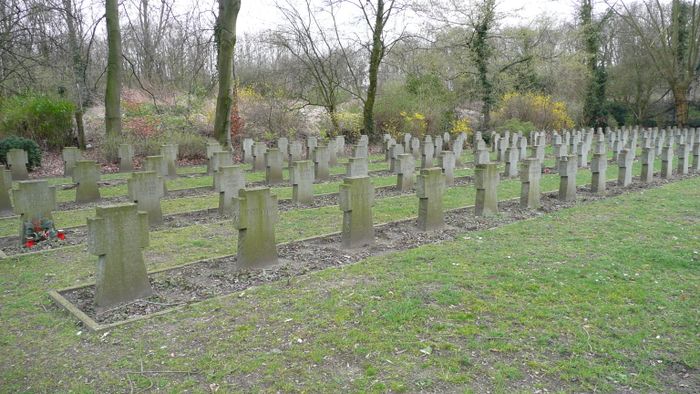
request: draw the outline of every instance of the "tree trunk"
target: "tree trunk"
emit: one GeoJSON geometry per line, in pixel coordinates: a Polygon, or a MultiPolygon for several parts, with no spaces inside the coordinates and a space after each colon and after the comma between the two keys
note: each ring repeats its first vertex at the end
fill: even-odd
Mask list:
{"type": "Polygon", "coordinates": [[[76,104],[75,118],[78,137],[78,143],[81,150],[85,150],[85,139],[83,123],[83,109],[86,104],[87,90],[84,81],[85,65],[78,44],[78,36],[75,25],[72,4],[72,0],[63,0],[64,9],[68,33],[69,49],[71,53],[74,82],[76,91],[74,97],[76,104]]]}
{"type": "Polygon", "coordinates": [[[216,23],[215,30],[215,37],[217,48],[217,67],[219,83],[214,124],[214,137],[222,144],[230,147],[231,112],[234,96],[234,91],[233,61],[236,38],[236,20],[241,4],[240,0],[219,0],[219,12],[216,23]]]}
{"type": "Polygon", "coordinates": [[[674,103],[674,111],[676,126],[680,127],[684,127],[688,125],[689,111],[689,106],[687,97],[688,87],[676,87],[673,89],[674,103]]]}
{"type": "Polygon", "coordinates": [[[86,147],[84,127],[83,118],[83,113],[82,109],[77,109],[75,112],[75,116],[77,132],[79,149],[84,150],[86,147]]]}
{"type": "Polygon", "coordinates": [[[121,39],[119,21],[118,0],[106,0],[106,15],[108,50],[108,55],[105,100],[105,119],[106,133],[109,135],[117,135],[121,134],[121,119],[120,100],[121,78],[121,60],[122,56],[121,39]]]}
{"type": "Polygon", "coordinates": [[[384,45],[382,39],[382,35],[384,24],[384,0],[378,0],[377,5],[372,48],[370,56],[369,73],[369,83],[367,91],[367,97],[364,103],[363,115],[364,133],[370,137],[373,136],[375,127],[374,122],[373,111],[377,89],[378,70],[384,53],[384,45]]]}

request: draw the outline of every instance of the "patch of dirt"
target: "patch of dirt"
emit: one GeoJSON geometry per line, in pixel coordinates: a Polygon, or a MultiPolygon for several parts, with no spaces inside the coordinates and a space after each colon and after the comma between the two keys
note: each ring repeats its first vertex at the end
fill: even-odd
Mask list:
{"type": "MultiPolygon", "coordinates": [[[[240,292],[250,287],[274,281],[285,280],[314,271],[351,264],[372,256],[414,248],[422,245],[453,240],[467,232],[489,229],[589,202],[667,184],[668,180],[658,179],[648,184],[636,183],[624,188],[617,186],[615,181],[608,182],[606,194],[591,194],[585,186],[577,188],[577,201],[564,202],[557,199],[557,193],[542,194],[540,210],[521,209],[518,201],[499,202],[499,214],[491,217],[476,217],[472,208],[463,208],[445,213],[445,228],[439,231],[422,232],[417,229],[415,219],[404,220],[375,227],[375,244],[350,250],[342,249],[339,234],[286,244],[278,245],[280,264],[263,269],[249,269],[237,267],[237,258],[233,256],[210,260],[162,272],[148,275],[155,295],[96,315],[93,305],[94,285],[61,294],[89,316],[102,324],[111,323],[150,314],[170,308],[226,294],[240,292]]],[[[682,178],[674,178],[671,182],[682,178]]]]}

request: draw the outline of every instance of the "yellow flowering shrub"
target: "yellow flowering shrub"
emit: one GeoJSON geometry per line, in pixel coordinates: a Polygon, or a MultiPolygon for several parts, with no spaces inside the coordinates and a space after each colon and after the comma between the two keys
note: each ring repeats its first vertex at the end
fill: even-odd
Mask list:
{"type": "Polygon", "coordinates": [[[467,118],[460,119],[456,119],[452,121],[452,126],[449,132],[453,135],[457,135],[463,132],[468,136],[472,134],[473,130],[471,127],[470,120],[467,118]]]}
{"type": "Polygon", "coordinates": [[[539,129],[546,130],[560,130],[574,127],[574,122],[568,113],[568,110],[565,103],[560,101],[555,101],[548,95],[544,95],[530,92],[525,94],[512,92],[504,95],[500,100],[500,104],[494,114],[494,121],[497,125],[505,122],[510,119],[518,119],[525,122],[529,121],[539,129]]]}

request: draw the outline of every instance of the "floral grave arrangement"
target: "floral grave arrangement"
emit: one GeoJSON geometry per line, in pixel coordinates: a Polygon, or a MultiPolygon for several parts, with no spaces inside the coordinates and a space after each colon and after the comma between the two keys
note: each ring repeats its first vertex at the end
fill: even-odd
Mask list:
{"type": "Polygon", "coordinates": [[[25,239],[24,246],[30,248],[36,245],[37,243],[48,240],[65,240],[65,234],[63,230],[56,230],[53,221],[46,218],[36,219],[24,223],[24,237],[25,239]]]}

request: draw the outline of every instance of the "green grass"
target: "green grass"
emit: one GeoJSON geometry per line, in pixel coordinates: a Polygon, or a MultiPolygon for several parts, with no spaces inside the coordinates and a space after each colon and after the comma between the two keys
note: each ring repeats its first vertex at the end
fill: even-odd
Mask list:
{"type": "MultiPolygon", "coordinates": [[[[551,392],[690,391],[697,387],[700,364],[700,259],[700,178],[693,178],[657,188],[591,203],[487,231],[474,232],[458,240],[375,257],[351,266],[327,270],[201,303],[171,314],[111,330],[106,336],[83,333],[70,316],[49,306],[46,290],[90,281],[96,259],[68,248],[48,254],[0,260],[0,342],[3,352],[0,374],[4,392],[78,391],[83,392],[126,391],[144,389],[207,392],[214,383],[224,391],[402,392],[431,391],[504,392],[546,390],[551,392]],[[148,371],[190,371],[194,373],[138,374],[141,369],[148,371]],[[682,378],[692,386],[681,387],[682,378]]],[[[232,251],[229,222],[161,231],[148,250],[149,270],[232,251]]],[[[296,230],[308,225],[308,214],[323,231],[337,226],[340,211],[332,207],[294,211],[279,224],[278,241],[305,237],[296,230]]],[[[408,214],[411,199],[399,197],[385,205],[378,201],[376,222],[408,214]],[[405,207],[393,209],[406,199],[405,207]]],[[[446,199],[447,205],[471,202],[468,190],[456,188],[446,199]]]]}

